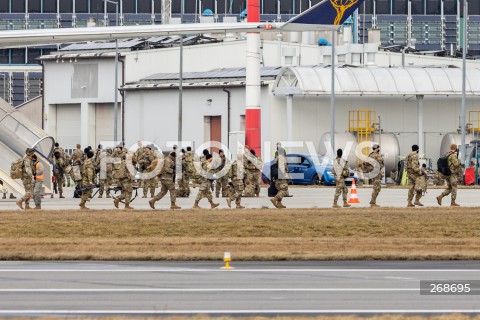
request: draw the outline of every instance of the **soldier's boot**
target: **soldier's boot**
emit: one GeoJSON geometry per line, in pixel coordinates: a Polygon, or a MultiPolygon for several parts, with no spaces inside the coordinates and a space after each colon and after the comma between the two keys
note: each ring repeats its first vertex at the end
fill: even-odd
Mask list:
{"type": "Polygon", "coordinates": [[[216,198],[219,198],[219,193],[216,193],[216,198]]]}
{"type": "Polygon", "coordinates": [[[408,207],[415,207],[415,206],[412,202],[412,200],[408,200],[407,208],[408,207]]]}
{"type": "Polygon", "coordinates": [[[279,208],[278,204],[278,200],[275,198],[273,198],[269,201],[271,201],[273,205],[277,208],[279,208]]]}
{"type": "Polygon", "coordinates": [[[17,206],[21,208],[21,209],[25,209],[23,207],[23,202],[24,202],[23,198],[21,198],[17,201],[16,202],[17,206]]]}
{"type": "Polygon", "coordinates": [[[13,193],[10,193],[10,195],[9,199],[16,199],[16,198],[13,193]]]}
{"type": "Polygon", "coordinates": [[[193,208],[194,209],[201,209],[201,207],[199,205],[199,201],[195,201],[193,208]]]}
{"type": "Polygon", "coordinates": [[[135,209],[128,204],[130,203],[125,204],[125,205],[124,209],[127,210],[131,210],[135,209]]]}
{"type": "Polygon", "coordinates": [[[118,198],[117,197],[114,201],[114,204],[115,208],[119,208],[120,199],[118,198]]]}
{"type": "Polygon", "coordinates": [[[171,205],[170,209],[174,209],[172,210],[177,209],[181,209],[181,207],[179,206],[177,206],[175,202],[171,201],[171,205]]]}
{"type": "Polygon", "coordinates": [[[25,210],[30,210],[33,208],[30,207],[28,202],[26,202],[25,205],[25,210]]]}
{"type": "Polygon", "coordinates": [[[340,206],[338,204],[338,199],[334,199],[332,207],[335,208],[340,208],[340,206]]]}
{"type": "Polygon", "coordinates": [[[150,201],[149,199],[149,204],[152,209],[155,209],[155,201],[156,203],[155,199],[151,199],[150,201]]]}
{"type": "Polygon", "coordinates": [[[453,200],[451,202],[451,207],[459,207],[460,205],[455,202],[457,201],[453,200]]]}
{"type": "Polygon", "coordinates": [[[211,209],[213,209],[219,206],[219,204],[217,203],[212,202],[214,201],[210,201],[211,209]]]}
{"type": "Polygon", "coordinates": [[[259,197],[260,191],[261,190],[259,186],[258,188],[255,189],[255,196],[258,197],[259,197]]]}
{"type": "Polygon", "coordinates": [[[287,208],[287,207],[282,204],[281,200],[279,200],[278,202],[277,200],[278,208],[282,209],[287,208]]]}
{"type": "Polygon", "coordinates": [[[351,207],[350,203],[349,205],[347,201],[348,200],[343,200],[343,207],[347,208],[345,207],[351,207]]]}
{"type": "Polygon", "coordinates": [[[414,205],[420,206],[424,206],[420,201],[420,197],[418,196],[416,196],[415,200],[414,205]]]}
{"type": "Polygon", "coordinates": [[[143,198],[147,198],[147,192],[144,192],[143,196],[141,197],[143,198]]]}
{"type": "Polygon", "coordinates": [[[150,198],[154,198],[155,196],[154,192],[152,192],[150,196],[150,198]]]}
{"type": "Polygon", "coordinates": [[[86,207],[85,204],[80,204],[79,207],[80,205],[80,210],[90,210],[90,208],[86,207]]]}
{"type": "Polygon", "coordinates": [[[371,203],[370,206],[371,208],[380,207],[380,206],[375,203],[371,203]]]}
{"type": "Polygon", "coordinates": [[[36,205],[35,208],[32,208],[36,210],[41,210],[41,208],[42,210],[41,205],[36,205]]]}
{"type": "Polygon", "coordinates": [[[66,198],[63,196],[63,192],[60,192],[59,194],[59,198],[66,198]]]}
{"type": "Polygon", "coordinates": [[[441,195],[437,197],[436,197],[438,205],[442,206],[440,205],[442,205],[442,200],[443,196],[441,195]]]}
{"type": "Polygon", "coordinates": [[[103,194],[101,193],[100,192],[98,197],[99,199],[103,198],[103,194]]]}
{"type": "Polygon", "coordinates": [[[111,197],[110,193],[107,193],[106,196],[107,200],[109,198],[111,198],[111,197]]]}
{"type": "Polygon", "coordinates": [[[7,197],[6,198],[6,193],[4,193],[2,199],[6,199],[7,197]]]}
{"type": "Polygon", "coordinates": [[[232,200],[229,198],[227,198],[226,201],[229,208],[231,208],[231,204],[232,200]]]}
{"type": "Polygon", "coordinates": [[[236,203],[236,209],[243,209],[246,207],[242,206],[239,202],[237,205],[236,203]]]}

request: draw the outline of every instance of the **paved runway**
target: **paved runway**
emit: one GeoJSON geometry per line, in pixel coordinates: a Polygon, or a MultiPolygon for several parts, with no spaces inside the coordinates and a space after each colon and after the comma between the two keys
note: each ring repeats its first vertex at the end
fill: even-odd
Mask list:
{"type": "Polygon", "coordinates": [[[419,280],[480,280],[479,262],[389,262],[252,262],[232,263],[237,268],[232,271],[220,270],[221,262],[0,262],[0,316],[63,315],[114,315],[193,314],[326,314],[351,313],[355,314],[376,313],[480,313],[480,290],[476,291],[476,295],[420,295],[419,280]]]}
{"type": "MultiPolygon", "coordinates": [[[[290,193],[293,197],[283,199],[283,204],[290,208],[331,208],[335,189],[334,187],[324,188],[316,188],[294,187],[290,189],[290,193]]],[[[381,206],[398,207],[406,207],[407,201],[407,189],[390,188],[384,188],[379,195],[377,203],[381,206]]],[[[51,199],[49,195],[43,199],[42,208],[50,210],[78,209],[79,199],[72,199],[73,192],[73,188],[68,188],[65,193],[66,199],[51,199]]],[[[463,206],[471,207],[480,205],[479,199],[480,189],[459,189],[458,194],[457,202],[463,206]]],[[[242,204],[248,208],[260,208],[265,207],[274,208],[267,195],[267,189],[263,187],[259,198],[242,198],[242,204]]],[[[114,209],[113,202],[111,199],[101,199],[95,198],[86,205],[92,209],[104,210],[105,209],[114,209]]],[[[355,204],[354,207],[368,207],[372,190],[371,188],[358,188],[358,196],[361,204],[355,204]]],[[[443,189],[431,189],[422,200],[425,206],[438,207],[435,197],[441,193],[443,189]]],[[[178,198],[177,204],[183,208],[188,209],[192,207],[199,188],[192,189],[192,195],[188,198],[178,198]]],[[[142,190],[140,189],[140,194],[131,205],[136,209],[140,209],[151,210],[148,204],[149,199],[142,199],[142,190]]],[[[16,205],[14,200],[0,200],[0,210],[20,210],[16,205]]],[[[156,209],[168,209],[170,205],[169,195],[156,204],[156,209]]],[[[228,208],[225,199],[219,198],[213,200],[220,203],[220,208],[228,208]]],[[[204,199],[200,202],[200,206],[207,208],[209,207],[208,201],[204,199]]],[[[448,197],[444,199],[444,206],[449,206],[450,200],[448,197]]]]}

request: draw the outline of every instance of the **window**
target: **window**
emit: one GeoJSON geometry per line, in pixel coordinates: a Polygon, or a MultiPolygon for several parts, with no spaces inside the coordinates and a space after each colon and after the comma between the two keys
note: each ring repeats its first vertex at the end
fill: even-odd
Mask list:
{"type": "MultiPolygon", "coordinates": [[[[9,64],[9,49],[1,49],[0,52],[0,64],[9,64]]],[[[0,73],[0,77],[2,74],[3,73],[0,73]]]]}
{"type": "Polygon", "coordinates": [[[407,0],[397,0],[393,1],[393,14],[400,14],[404,15],[408,14],[408,9],[407,0]]]}
{"type": "Polygon", "coordinates": [[[25,48],[20,48],[22,49],[11,49],[11,63],[14,64],[25,64],[25,48]]]}
{"type": "MultiPolygon", "coordinates": [[[[232,13],[233,14],[238,14],[242,12],[246,7],[245,5],[245,1],[241,0],[233,0],[232,13]]],[[[265,1],[268,2],[270,1],[265,1]]]]}
{"type": "Polygon", "coordinates": [[[151,0],[138,0],[138,13],[151,13],[152,9],[151,11],[151,0]]]}
{"type": "Polygon", "coordinates": [[[41,49],[28,48],[28,59],[27,63],[30,64],[37,64],[40,62],[36,59],[40,57],[41,53],[41,49]]]}
{"type": "Polygon", "coordinates": [[[478,1],[470,1],[468,2],[469,8],[469,15],[480,15],[480,2],[478,1]]]}
{"type": "Polygon", "coordinates": [[[12,13],[24,13],[25,11],[25,1],[23,0],[18,0],[16,1],[12,1],[11,6],[12,4],[12,13]]]}
{"type": "Polygon", "coordinates": [[[444,14],[447,15],[456,15],[457,13],[457,11],[456,0],[444,0],[444,14]]]}
{"type": "Polygon", "coordinates": [[[63,0],[65,1],[60,1],[60,13],[72,13],[73,11],[73,2],[69,0],[63,0]]]}
{"type": "MultiPolygon", "coordinates": [[[[90,8],[90,12],[93,13],[103,13],[104,11],[104,3],[106,3],[102,0],[91,0],[90,8]]],[[[107,12],[111,12],[115,13],[115,9],[116,5],[112,3],[107,3],[107,12]]]]}
{"type": "Polygon", "coordinates": [[[293,12],[292,1],[290,0],[281,0],[280,3],[281,14],[292,14],[293,12]]]}
{"type": "MultiPolygon", "coordinates": [[[[155,0],[154,3],[154,12],[159,14],[160,13],[162,12],[161,5],[161,0],[155,0]]],[[[179,3],[178,4],[178,8],[180,8],[180,3],[177,1],[173,1],[172,6],[172,13],[175,13],[174,9],[175,7],[175,2],[179,3]]],[[[180,13],[180,9],[177,10],[179,10],[178,13],[180,13]]]]}
{"type": "Polygon", "coordinates": [[[440,1],[436,0],[428,0],[427,5],[427,14],[438,15],[441,13],[441,5],[440,1]]]}
{"type": "Polygon", "coordinates": [[[202,3],[202,14],[203,12],[203,11],[209,9],[213,12],[215,12],[215,5],[213,0],[203,0],[202,3]]]}
{"type": "Polygon", "coordinates": [[[373,1],[375,0],[365,0],[364,4],[365,4],[365,13],[364,11],[364,7],[362,4],[359,11],[362,15],[363,13],[368,14],[373,14],[373,1]]]}
{"type": "Polygon", "coordinates": [[[29,0],[28,3],[28,12],[31,13],[40,13],[41,11],[41,0],[29,0]]]}
{"type": "Polygon", "coordinates": [[[9,0],[0,0],[0,13],[9,13],[9,0]]]}
{"type": "Polygon", "coordinates": [[[75,7],[76,14],[77,13],[88,13],[88,1],[90,0],[76,0],[75,7]]]}
{"type": "Polygon", "coordinates": [[[423,15],[424,13],[424,0],[412,0],[411,3],[412,16],[413,15],[423,15]]]}
{"type": "Polygon", "coordinates": [[[57,11],[57,5],[56,7],[57,1],[55,0],[43,0],[43,12],[46,13],[56,13],[57,11]]]}
{"type": "Polygon", "coordinates": [[[267,14],[276,14],[277,12],[277,1],[268,0],[264,0],[264,13],[267,14]]]}
{"type": "Polygon", "coordinates": [[[185,6],[184,11],[185,9],[185,13],[192,14],[190,13],[195,13],[195,7],[196,9],[195,3],[197,2],[198,4],[198,0],[189,0],[191,1],[185,0],[184,2],[185,6]]]}
{"type": "Polygon", "coordinates": [[[379,14],[390,14],[390,1],[388,0],[376,0],[376,13],[379,14]]]}
{"type": "Polygon", "coordinates": [[[126,13],[135,13],[135,0],[124,0],[123,3],[123,12],[126,13]]]}

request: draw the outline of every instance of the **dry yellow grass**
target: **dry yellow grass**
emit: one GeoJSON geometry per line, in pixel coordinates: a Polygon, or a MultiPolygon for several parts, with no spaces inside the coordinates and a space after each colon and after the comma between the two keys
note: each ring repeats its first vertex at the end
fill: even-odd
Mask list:
{"type": "Polygon", "coordinates": [[[323,209],[260,210],[140,211],[129,212],[117,211],[49,211],[30,213],[11,211],[0,212],[0,259],[7,260],[77,259],[114,260],[209,260],[221,258],[224,251],[231,251],[236,260],[318,260],[379,259],[480,259],[480,208],[429,208],[418,210],[391,208],[381,208],[380,210],[364,209],[339,210],[323,209]]]}

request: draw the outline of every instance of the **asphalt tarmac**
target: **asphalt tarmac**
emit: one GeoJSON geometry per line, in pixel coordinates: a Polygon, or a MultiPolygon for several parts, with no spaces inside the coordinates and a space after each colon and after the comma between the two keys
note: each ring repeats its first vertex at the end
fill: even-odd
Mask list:
{"type": "MultiPolygon", "coordinates": [[[[284,198],[283,204],[289,208],[331,208],[335,191],[335,187],[324,187],[320,188],[310,187],[292,187],[289,192],[292,197],[284,198]]],[[[390,188],[383,188],[377,200],[377,204],[383,207],[406,207],[408,189],[390,188]]],[[[58,199],[58,195],[55,195],[53,199],[48,195],[42,200],[42,208],[48,210],[62,210],[79,209],[79,205],[80,199],[73,199],[73,188],[67,188],[65,192],[66,199],[58,199]]],[[[457,203],[467,207],[474,207],[480,205],[479,199],[480,189],[458,189],[457,203]]],[[[248,198],[242,198],[242,204],[248,209],[268,208],[275,209],[267,195],[267,188],[262,188],[260,197],[248,198]]],[[[86,204],[89,208],[98,210],[115,209],[113,203],[112,199],[98,199],[98,195],[86,204]]],[[[425,207],[439,207],[435,197],[441,194],[444,189],[429,189],[427,193],[421,200],[425,207]]],[[[370,197],[372,192],[372,188],[357,188],[357,192],[360,203],[351,205],[354,207],[369,207],[370,197]]],[[[143,194],[143,189],[138,189],[138,197],[130,204],[136,209],[151,210],[148,203],[150,199],[150,194],[147,199],[142,198],[143,194]]],[[[189,198],[178,198],[176,203],[184,209],[191,209],[199,188],[194,188],[189,198]]],[[[20,210],[15,203],[15,200],[8,200],[0,200],[0,210],[20,210]]],[[[169,209],[170,205],[169,194],[155,204],[156,209],[169,209]]],[[[220,203],[219,208],[228,208],[225,198],[214,198],[214,201],[220,203]]],[[[200,207],[209,208],[208,200],[204,199],[200,202],[200,207]]],[[[450,198],[446,197],[443,201],[443,207],[448,207],[450,204],[450,198]]],[[[120,204],[120,208],[123,208],[123,204],[120,204]]],[[[157,188],[157,193],[161,190],[157,188]]]]}
{"type": "Polygon", "coordinates": [[[381,262],[233,262],[234,270],[221,270],[222,262],[0,262],[0,316],[64,316],[141,315],[190,314],[260,315],[369,314],[399,313],[412,314],[465,313],[480,313],[480,285],[471,281],[480,281],[480,263],[463,261],[431,262],[393,261],[381,262]],[[420,280],[443,282],[447,280],[471,282],[471,290],[468,294],[434,295],[420,295],[420,280]]]}

